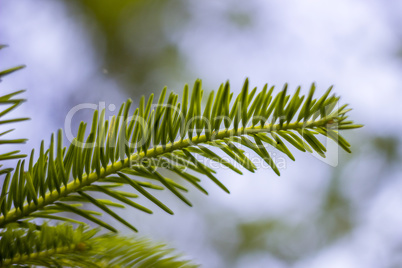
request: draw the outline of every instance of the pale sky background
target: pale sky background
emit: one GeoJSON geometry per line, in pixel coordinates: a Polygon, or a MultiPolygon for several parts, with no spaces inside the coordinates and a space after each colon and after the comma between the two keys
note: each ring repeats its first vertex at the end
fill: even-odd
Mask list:
{"type": "MultiPolygon", "coordinates": [[[[350,104],[353,109],[351,116],[356,122],[365,124],[365,129],[352,131],[345,135],[353,142],[368,134],[386,135],[402,131],[402,111],[400,102],[402,98],[402,1],[256,1],[192,1],[188,8],[192,18],[180,34],[170,35],[187,59],[185,68],[192,71],[187,81],[176,81],[168,86],[173,88],[198,78],[202,78],[206,88],[212,89],[228,79],[239,92],[245,77],[249,77],[251,85],[261,87],[267,82],[281,87],[287,81],[293,91],[300,84],[306,93],[312,81],[317,83],[319,93],[323,93],[330,85],[334,85],[334,92],[342,96],[342,101],[350,104]],[[253,14],[252,19],[237,29],[227,22],[227,12],[229,8],[235,12],[239,11],[253,14]]],[[[33,119],[18,126],[16,134],[31,139],[23,149],[38,148],[41,138],[47,140],[51,133],[64,126],[64,117],[71,108],[72,95],[77,94],[82,102],[104,101],[118,105],[129,97],[116,84],[104,71],[104,67],[93,52],[83,30],[60,2],[47,0],[27,1],[3,0],[0,9],[0,42],[8,44],[9,48],[0,52],[0,67],[4,68],[23,63],[29,68],[4,79],[0,86],[1,92],[24,88],[29,89],[25,96],[28,100],[14,115],[28,115],[33,119]],[[87,85],[96,95],[78,91],[82,84],[87,85]]],[[[230,197],[208,182],[209,198],[193,193],[194,208],[188,208],[175,200],[168,200],[176,215],[172,217],[159,211],[151,216],[135,212],[128,216],[140,230],[140,235],[149,236],[168,243],[208,267],[225,267],[224,260],[212,246],[213,229],[225,231],[227,241],[236,240],[233,221],[245,218],[249,220],[270,216],[292,215],[290,219],[296,222],[307,222],[309,213],[318,205],[314,198],[327,183],[327,178],[334,168],[311,156],[295,152],[296,162],[287,161],[287,166],[279,179],[273,172],[261,170],[254,174],[246,173],[242,176],[222,170],[218,173],[231,192],[230,197]],[[203,215],[218,215],[222,213],[222,222],[218,223],[204,220],[203,215]]],[[[402,239],[402,176],[401,167],[387,173],[391,180],[359,210],[360,226],[351,235],[308,257],[297,261],[293,268],[319,268],[390,267],[394,264],[402,265],[402,260],[395,261],[402,239]]],[[[347,183],[357,190],[349,195],[357,194],[367,178],[376,174],[378,160],[369,155],[356,161],[348,171],[349,179],[347,183]]],[[[263,253],[241,259],[234,267],[290,267],[273,256],[263,253]]],[[[339,158],[349,159],[344,151],[339,151],[339,158]]],[[[364,148],[355,148],[351,150],[364,152],[364,148]]]]}

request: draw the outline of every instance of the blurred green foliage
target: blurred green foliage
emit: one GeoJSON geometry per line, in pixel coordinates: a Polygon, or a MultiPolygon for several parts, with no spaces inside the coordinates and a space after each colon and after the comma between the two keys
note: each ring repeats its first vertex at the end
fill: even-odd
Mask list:
{"type": "MultiPolygon", "coordinates": [[[[237,234],[232,236],[232,241],[227,244],[224,240],[228,238],[218,236],[214,237],[214,247],[224,259],[234,267],[245,256],[260,253],[273,257],[288,265],[292,265],[303,259],[313,256],[331,246],[340,240],[352,235],[363,223],[360,218],[372,198],[382,191],[388,174],[392,168],[399,167],[402,160],[401,151],[402,147],[401,140],[396,136],[366,136],[355,142],[354,153],[347,157],[343,157],[338,167],[333,169],[329,178],[322,179],[329,182],[320,190],[325,192],[313,197],[321,200],[313,211],[309,210],[304,212],[302,217],[296,220],[290,215],[274,217],[265,215],[255,220],[242,219],[238,221],[236,229],[237,234]],[[359,163],[368,163],[370,159],[376,159],[379,169],[374,168],[375,172],[370,171],[365,177],[355,171],[350,172],[359,163]],[[356,181],[365,183],[356,189],[356,181]]],[[[211,225],[223,227],[225,225],[214,224],[214,221],[218,222],[222,218],[210,215],[211,225]]],[[[215,234],[228,233],[223,230],[216,230],[215,234]]],[[[225,218],[232,218],[233,216],[226,212],[225,218]]]]}
{"type": "Polygon", "coordinates": [[[129,93],[143,94],[150,89],[154,94],[156,90],[161,90],[167,81],[181,81],[186,74],[183,58],[177,47],[177,39],[173,38],[179,36],[188,18],[188,14],[186,10],[186,1],[149,1],[131,0],[113,1],[101,0],[97,1],[89,0],[78,0],[68,1],[64,0],[65,4],[72,10],[71,14],[77,19],[88,32],[88,36],[91,38],[92,46],[98,55],[98,59],[103,59],[103,71],[116,80],[121,88],[129,93]]]}

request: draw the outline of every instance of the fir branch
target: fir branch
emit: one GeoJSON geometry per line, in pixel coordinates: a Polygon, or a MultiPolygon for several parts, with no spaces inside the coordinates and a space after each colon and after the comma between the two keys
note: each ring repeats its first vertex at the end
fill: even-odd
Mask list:
{"type": "Polygon", "coordinates": [[[153,243],[146,239],[129,237],[130,238],[123,237],[113,234],[109,234],[97,235],[99,230],[95,229],[91,230],[81,224],[77,229],[68,224],[62,224],[55,226],[50,226],[45,222],[39,231],[32,226],[27,229],[17,225],[9,225],[2,234],[2,238],[0,242],[0,267],[6,267],[24,265],[37,265],[43,267],[83,267],[81,266],[98,268],[103,267],[197,267],[188,261],[183,259],[181,255],[174,253],[163,244],[153,243]]]}
{"type": "MultiPolygon", "coordinates": [[[[5,115],[6,116],[24,102],[25,102],[25,99],[19,99],[13,98],[16,96],[26,91],[24,90],[20,90],[1,96],[0,97],[0,126],[8,124],[13,123],[29,120],[29,118],[24,118],[4,119],[5,115]]],[[[15,129],[9,129],[5,131],[3,129],[0,133],[0,144],[2,153],[0,153],[0,162],[6,160],[17,159],[25,157],[27,155],[21,154],[19,150],[4,153],[4,145],[17,144],[22,144],[26,142],[26,139],[3,139],[3,136],[12,132],[15,129]]],[[[0,72],[0,81],[1,83],[1,78],[14,72],[24,68],[26,65],[22,65],[1,71],[0,72]]],[[[14,169],[9,168],[5,169],[1,169],[3,165],[0,163],[0,175],[8,173],[14,169]]],[[[7,46],[1,45],[0,44],[0,49],[1,49],[7,46]]],[[[1,198],[0,203],[1,205],[1,198]]]]}
{"type": "MultiPolygon", "coordinates": [[[[66,204],[63,198],[78,198],[82,201],[94,204],[119,221],[135,230],[132,225],[106,208],[111,204],[100,204],[98,200],[86,195],[84,191],[99,191],[143,211],[150,212],[116,191],[105,187],[106,183],[116,186],[129,185],[168,213],[174,214],[168,207],[143,188],[161,189],[161,186],[133,179],[132,176],[147,178],[158,182],[187,204],[192,205],[180,192],[188,188],[170,179],[166,178],[155,170],[160,167],[173,171],[204,192],[206,192],[199,184],[199,179],[182,169],[188,167],[207,176],[226,192],[230,191],[213,175],[214,171],[197,160],[194,154],[216,161],[221,159],[202,145],[217,147],[252,173],[256,168],[235,143],[248,147],[268,163],[279,176],[279,171],[265,147],[269,145],[281,151],[294,160],[293,156],[281,138],[301,151],[314,151],[324,157],[326,149],[315,136],[323,135],[335,140],[344,149],[350,153],[350,144],[338,133],[337,129],[350,129],[362,127],[346,120],[347,105],[336,107],[340,97],[330,96],[331,87],[320,99],[314,99],[315,84],[313,84],[307,96],[299,96],[300,88],[292,95],[287,95],[287,85],[276,96],[272,96],[273,86],[269,90],[267,85],[255,97],[256,89],[249,92],[249,84],[247,79],[238,97],[234,98],[228,83],[222,84],[214,99],[214,91],[209,96],[206,106],[202,112],[202,97],[204,92],[201,87],[201,81],[196,80],[189,102],[188,86],[184,87],[183,103],[177,103],[178,95],[171,93],[165,105],[166,87],[162,92],[156,108],[151,110],[153,94],[145,106],[145,97],[140,100],[140,107],[136,109],[132,117],[128,117],[131,100],[122,105],[117,116],[110,121],[104,119],[106,111],[95,111],[90,133],[84,143],[86,124],[81,123],[77,136],[68,149],[62,147],[62,131],[58,132],[57,139],[52,135],[49,149],[45,150],[42,141],[38,160],[34,162],[33,151],[26,172],[24,160],[18,164],[13,176],[8,176],[2,190],[8,189],[10,194],[5,197],[1,206],[0,227],[28,217],[35,212],[45,212],[51,208],[52,213],[73,212],[115,232],[115,229],[89,213],[77,207],[66,204]],[[160,166],[160,159],[170,164],[160,166]]],[[[226,160],[225,164],[237,172],[240,171],[226,160]]]]}

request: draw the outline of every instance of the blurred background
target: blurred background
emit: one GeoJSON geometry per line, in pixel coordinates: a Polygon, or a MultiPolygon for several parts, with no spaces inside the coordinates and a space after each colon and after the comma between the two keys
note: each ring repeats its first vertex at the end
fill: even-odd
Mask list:
{"type": "MultiPolygon", "coordinates": [[[[137,105],[141,95],[160,92],[165,85],[170,89],[180,93],[184,84],[201,77],[205,91],[216,89],[229,78],[233,91],[240,91],[244,78],[249,77],[252,86],[262,87],[265,82],[281,87],[287,81],[292,89],[301,84],[304,94],[312,82],[317,82],[319,95],[332,84],[336,93],[342,96],[342,102],[352,104],[351,117],[358,123],[366,124],[364,128],[343,133],[351,141],[353,154],[338,151],[339,162],[335,168],[310,155],[295,153],[296,162],[287,161],[280,178],[271,171],[262,170],[242,176],[219,169],[219,176],[232,192],[229,196],[208,181],[206,187],[211,196],[206,197],[191,189],[190,194],[195,207],[189,208],[167,193],[161,197],[175,212],[175,216],[168,215],[154,207],[154,216],[135,211],[123,212],[140,231],[139,235],[166,242],[205,267],[402,267],[402,148],[401,144],[402,114],[400,107],[402,96],[402,2],[397,0],[311,1],[179,1],[36,0],[2,0],[0,11],[0,42],[11,46],[0,53],[0,69],[24,63],[28,68],[4,79],[0,86],[3,93],[26,87],[28,102],[12,114],[30,116],[33,120],[18,125],[15,136],[30,138],[21,150],[25,152],[38,147],[41,139],[48,141],[51,133],[64,126],[65,115],[77,104],[102,102],[118,106],[130,96],[137,105]]],[[[75,116],[74,123],[89,119],[89,113],[82,112],[75,116]]],[[[131,233],[122,227],[122,232],[131,233]]]]}

